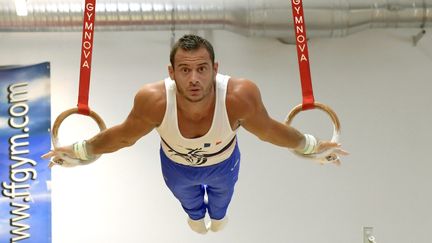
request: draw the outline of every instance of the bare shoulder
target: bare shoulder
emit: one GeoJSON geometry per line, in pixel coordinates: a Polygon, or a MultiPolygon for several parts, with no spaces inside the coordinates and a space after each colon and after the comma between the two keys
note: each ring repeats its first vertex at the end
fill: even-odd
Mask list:
{"type": "Polygon", "coordinates": [[[143,85],[136,94],[134,101],[133,113],[138,116],[152,123],[159,124],[162,120],[165,113],[166,101],[166,93],[164,81],[155,82],[143,85]]]}
{"type": "Polygon", "coordinates": [[[252,81],[247,79],[239,78],[230,78],[227,89],[227,101],[230,102],[256,102],[258,98],[259,100],[260,98],[260,93],[259,89],[256,84],[252,81]]]}
{"type": "Polygon", "coordinates": [[[144,100],[155,101],[162,99],[165,99],[165,86],[164,81],[159,81],[157,82],[149,83],[142,86],[138,91],[135,98],[140,100],[144,100]]]}
{"type": "Polygon", "coordinates": [[[252,81],[248,79],[240,78],[230,78],[229,82],[228,83],[228,95],[232,95],[236,96],[240,95],[241,97],[253,95],[256,95],[259,90],[256,84],[252,81]]]}
{"type": "Polygon", "coordinates": [[[252,81],[248,79],[238,78],[230,78],[228,83],[227,92],[226,103],[228,112],[230,117],[236,117],[237,121],[243,119],[256,110],[262,103],[259,89],[256,84],[252,81]]]}

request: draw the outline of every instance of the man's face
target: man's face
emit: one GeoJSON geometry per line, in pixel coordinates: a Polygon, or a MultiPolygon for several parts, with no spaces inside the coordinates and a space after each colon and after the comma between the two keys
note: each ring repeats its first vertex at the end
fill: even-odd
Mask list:
{"type": "Polygon", "coordinates": [[[204,48],[200,48],[196,50],[188,51],[179,48],[176,53],[174,59],[174,67],[170,66],[169,68],[169,72],[171,79],[175,80],[178,93],[190,102],[197,102],[201,101],[211,93],[214,84],[217,72],[218,65],[216,62],[213,66],[209,52],[204,48]]]}

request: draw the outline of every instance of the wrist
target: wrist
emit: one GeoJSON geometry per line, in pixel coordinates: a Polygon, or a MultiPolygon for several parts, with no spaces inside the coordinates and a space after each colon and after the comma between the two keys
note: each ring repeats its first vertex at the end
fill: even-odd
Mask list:
{"type": "Polygon", "coordinates": [[[298,152],[305,155],[314,153],[316,150],[318,143],[317,139],[312,135],[308,134],[304,134],[304,138],[296,150],[298,152]]]}
{"type": "Polygon", "coordinates": [[[73,144],[73,149],[75,157],[79,158],[80,160],[87,161],[93,159],[94,157],[88,150],[87,141],[85,140],[81,140],[83,141],[79,141],[73,144]]]}

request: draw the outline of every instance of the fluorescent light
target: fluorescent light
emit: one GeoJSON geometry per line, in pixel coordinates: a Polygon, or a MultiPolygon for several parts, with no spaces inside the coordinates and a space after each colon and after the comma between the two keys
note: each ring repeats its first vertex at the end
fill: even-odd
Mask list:
{"type": "Polygon", "coordinates": [[[26,0],[15,0],[15,2],[16,12],[18,16],[26,16],[28,15],[27,4],[26,0]]]}

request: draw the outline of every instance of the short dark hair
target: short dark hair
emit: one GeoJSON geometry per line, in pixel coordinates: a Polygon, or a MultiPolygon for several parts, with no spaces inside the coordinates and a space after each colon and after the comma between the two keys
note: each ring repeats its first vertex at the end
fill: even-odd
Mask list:
{"type": "Polygon", "coordinates": [[[173,46],[170,53],[170,61],[172,66],[174,67],[174,59],[178,49],[180,48],[186,51],[188,51],[197,50],[201,48],[205,48],[208,52],[210,56],[213,65],[215,61],[215,55],[213,47],[211,43],[207,40],[197,35],[192,34],[188,34],[183,36],[173,45],[173,46]]]}

